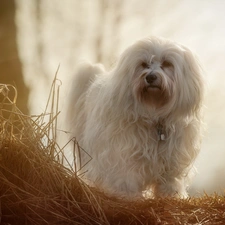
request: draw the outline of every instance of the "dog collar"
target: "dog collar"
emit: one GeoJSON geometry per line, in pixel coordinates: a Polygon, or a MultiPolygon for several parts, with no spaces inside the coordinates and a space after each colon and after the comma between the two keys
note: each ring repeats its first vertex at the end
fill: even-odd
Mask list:
{"type": "Polygon", "coordinates": [[[158,141],[163,141],[167,138],[166,137],[163,131],[163,127],[162,124],[158,123],[157,128],[158,137],[158,141]]]}

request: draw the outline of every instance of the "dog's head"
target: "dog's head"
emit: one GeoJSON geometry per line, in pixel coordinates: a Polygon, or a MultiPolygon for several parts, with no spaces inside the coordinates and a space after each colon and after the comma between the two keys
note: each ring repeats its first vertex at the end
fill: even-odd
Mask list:
{"type": "Polygon", "coordinates": [[[168,113],[191,114],[198,109],[202,101],[203,87],[203,81],[199,64],[192,52],[188,48],[173,42],[157,37],[140,40],[128,48],[122,55],[117,66],[114,75],[118,77],[115,79],[129,89],[126,90],[120,86],[120,92],[126,91],[130,92],[136,102],[143,104],[148,108],[153,108],[156,110],[160,110],[168,113]]]}

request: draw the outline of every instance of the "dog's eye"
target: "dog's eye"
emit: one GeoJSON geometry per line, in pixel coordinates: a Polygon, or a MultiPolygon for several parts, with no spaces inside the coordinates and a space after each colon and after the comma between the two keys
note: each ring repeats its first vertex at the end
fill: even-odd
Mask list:
{"type": "Polygon", "coordinates": [[[149,68],[149,67],[148,63],[144,62],[142,62],[141,66],[144,68],[149,68]]]}
{"type": "Polygon", "coordinates": [[[163,61],[162,65],[161,63],[161,68],[172,67],[173,67],[173,64],[171,62],[167,61],[163,61]]]}

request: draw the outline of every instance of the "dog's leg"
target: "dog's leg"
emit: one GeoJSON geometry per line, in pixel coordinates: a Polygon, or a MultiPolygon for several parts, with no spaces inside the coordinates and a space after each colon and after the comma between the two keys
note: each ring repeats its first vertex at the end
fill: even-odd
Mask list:
{"type": "Polygon", "coordinates": [[[141,179],[139,175],[138,177],[136,173],[129,173],[121,174],[120,172],[120,175],[115,176],[111,174],[109,176],[109,173],[107,179],[102,180],[102,182],[99,186],[103,188],[108,194],[126,198],[127,199],[138,199],[143,197],[142,194],[143,184],[142,177],[141,179]]]}
{"type": "Polygon", "coordinates": [[[187,198],[188,196],[186,189],[185,183],[184,179],[171,178],[167,179],[169,178],[165,179],[156,183],[153,188],[155,197],[170,197],[183,198],[187,198]]]}
{"type": "Polygon", "coordinates": [[[118,192],[119,193],[115,193],[118,195],[123,196],[129,199],[137,199],[142,197],[142,193],[140,189],[140,185],[129,182],[124,181],[120,183],[116,186],[118,187],[115,187],[118,192]]]}

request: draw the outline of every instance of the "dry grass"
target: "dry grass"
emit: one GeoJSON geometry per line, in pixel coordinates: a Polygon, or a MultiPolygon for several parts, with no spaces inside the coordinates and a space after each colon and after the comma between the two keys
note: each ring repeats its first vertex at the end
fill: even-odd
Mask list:
{"type": "Polygon", "coordinates": [[[62,149],[60,149],[56,142],[56,133],[58,109],[58,95],[59,91],[56,79],[53,83],[50,97],[47,108],[51,108],[49,115],[46,110],[42,115],[33,117],[23,115],[16,106],[16,91],[13,86],[0,84],[0,224],[22,225],[23,224],[39,225],[50,224],[68,225],[77,224],[85,224],[89,225],[98,224],[102,225],[107,224],[200,224],[225,224],[225,196],[220,196],[216,195],[197,198],[190,198],[186,200],[166,199],[151,199],[139,201],[127,202],[125,200],[112,198],[97,190],[88,186],[78,177],[74,171],[63,166],[61,162],[66,160],[62,149]],[[15,98],[9,97],[9,93],[15,93],[15,98]]]}

